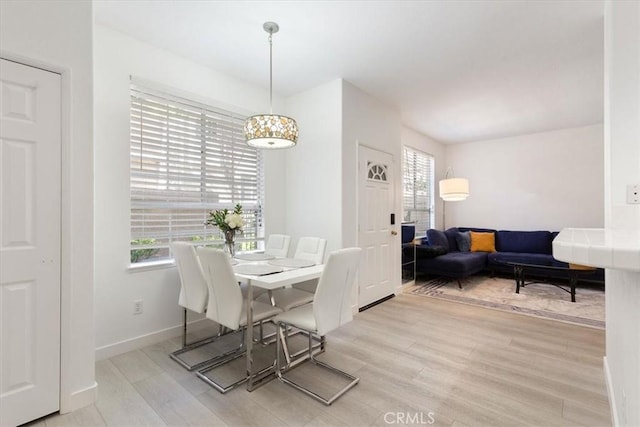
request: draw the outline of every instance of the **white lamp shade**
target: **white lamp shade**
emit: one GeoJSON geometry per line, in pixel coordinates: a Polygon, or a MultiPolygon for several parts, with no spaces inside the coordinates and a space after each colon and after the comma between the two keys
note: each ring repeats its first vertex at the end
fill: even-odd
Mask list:
{"type": "Polygon", "coordinates": [[[440,196],[443,200],[448,201],[458,201],[465,200],[469,195],[469,183],[467,179],[463,178],[452,178],[448,179],[440,180],[439,183],[440,196]]]}

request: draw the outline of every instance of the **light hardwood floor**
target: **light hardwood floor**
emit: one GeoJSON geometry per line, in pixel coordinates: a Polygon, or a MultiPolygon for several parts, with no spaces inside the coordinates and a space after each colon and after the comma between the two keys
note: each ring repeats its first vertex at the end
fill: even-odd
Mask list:
{"type": "Polygon", "coordinates": [[[241,387],[222,396],[169,358],[168,354],[180,346],[177,338],[96,363],[99,398],[96,404],[66,415],[54,415],[30,424],[36,426],[136,426],[140,425],[263,426],[347,426],[420,424],[456,427],[518,425],[549,426],[609,426],[611,422],[602,366],[605,342],[604,331],[412,295],[401,295],[355,316],[354,321],[329,335],[325,359],[360,378],[360,383],[329,408],[277,381],[273,381],[250,393],[241,387]]]}

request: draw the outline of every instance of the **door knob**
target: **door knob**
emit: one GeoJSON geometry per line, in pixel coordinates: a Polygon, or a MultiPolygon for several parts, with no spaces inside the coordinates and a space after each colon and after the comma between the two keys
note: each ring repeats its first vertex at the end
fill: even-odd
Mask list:
{"type": "Polygon", "coordinates": [[[397,231],[393,230],[392,229],[391,234],[394,236],[398,234],[397,231]]]}

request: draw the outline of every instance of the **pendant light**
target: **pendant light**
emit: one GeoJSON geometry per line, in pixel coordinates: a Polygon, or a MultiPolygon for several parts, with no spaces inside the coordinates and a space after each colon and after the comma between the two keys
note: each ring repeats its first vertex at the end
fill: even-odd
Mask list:
{"type": "Polygon", "coordinates": [[[270,62],[270,113],[257,115],[252,116],[246,119],[244,126],[245,137],[248,145],[258,148],[274,149],[287,148],[295,146],[298,138],[298,127],[296,121],[292,118],[285,116],[273,114],[272,103],[272,35],[280,30],[278,24],[274,22],[265,22],[262,27],[268,34],[270,62]]]}

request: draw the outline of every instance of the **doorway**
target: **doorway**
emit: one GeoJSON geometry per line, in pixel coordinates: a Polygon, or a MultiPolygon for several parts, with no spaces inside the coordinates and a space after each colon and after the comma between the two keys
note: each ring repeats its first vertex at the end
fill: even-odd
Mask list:
{"type": "Polygon", "coordinates": [[[24,423],[59,410],[60,394],[60,317],[61,273],[61,75],[4,59],[0,59],[0,289],[0,345],[2,349],[0,367],[0,425],[15,425],[24,423]]]}
{"type": "Polygon", "coordinates": [[[361,309],[394,294],[393,278],[395,263],[394,246],[397,233],[394,229],[392,217],[394,211],[395,187],[393,172],[393,158],[391,154],[360,145],[358,151],[358,242],[363,252],[359,273],[359,286],[358,307],[361,309]]]}

